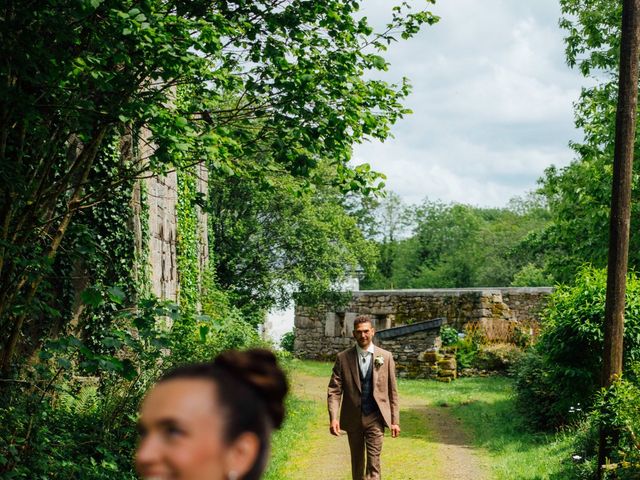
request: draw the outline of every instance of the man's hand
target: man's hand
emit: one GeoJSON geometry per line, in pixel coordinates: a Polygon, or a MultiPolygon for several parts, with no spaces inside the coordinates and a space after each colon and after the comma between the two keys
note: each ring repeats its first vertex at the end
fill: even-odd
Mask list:
{"type": "Polygon", "coordinates": [[[340,425],[338,420],[332,420],[330,423],[330,432],[331,434],[336,436],[340,436],[340,425]]]}
{"type": "Polygon", "coordinates": [[[401,432],[400,426],[395,424],[392,424],[390,428],[391,432],[391,436],[394,438],[398,437],[400,434],[400,430],[401,432]]]}

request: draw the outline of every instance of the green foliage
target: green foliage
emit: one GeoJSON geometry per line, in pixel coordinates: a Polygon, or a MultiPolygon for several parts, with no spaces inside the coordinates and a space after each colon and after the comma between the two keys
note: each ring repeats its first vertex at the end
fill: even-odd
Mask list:
{"type": "MultiPolygon", "coordinates": [[[[524,200],[514,199],[508,207],[503,209],[488,209],[459,204],[448,204],[426,201],[421,206],[407,207],[397,203],[385,204],[379,223],[380,232],[391,232],[378,235],[379,260],[376,272],[370,273],[363,282],[363,288],[435,288],[509,285],[517,275],[530,275],[523,280],[529,282],[531,269],[540,269],[540,257],[521,247],[527,237],[543,230],[548,221],[547,211],[538,198],[533,197],[524,200]],[[397,232],[406,232],[411,229],[414,234],[403,239],[397,232]]],[[[535,281],[539,284],[547,279],[541,274],[535,281]]]]}
{"type": "Polygon", "coordinates": [[[467,329],[466,333],[463,337],[458,337],[454,344],[458,371],[459,370],[471,369],[476,371],[480,371],[507,374],[512,370],[513,366],[519,362],[523,354],[522,346],[509,342],[496,343],[488,341],[485,334],[482,329],[467,329]]]}
{"type": "Polygon", "coordinates": [[[65,383],[58,388],[68,390],[62,392],[59,399],[44,397],[30,389],[18,389],[13,392],[19,395],[11,398],[11,407],[0,407],[0,470],[4,478],[19,479],[45,478],[58,479],[79,478],[95,480],[107,480],[115,477],[132,480],[136,478],[131,465],[131,454],[135,449],[136,440],[135,427],[137,404],[140,399],[140,392],[135,392],[134,398],[126,398],[124,393],[105,387],[99,396],[95,394],[95,389],[65,383]]]}
{"type": "Polygon", "coordinates": [[[585,76],[594,71],[612,72],[617,68],[619,59],[620,29],[622,9],[622,3],[615,0],[599,0],[595,1],[579,0],[561,0],[560,3],[563,15],[559,25],[568,32],[565,39],[567,60],[570,66],[578,66],[585,76]]]}
{"type": "Polygon", "coordinates": [[[483,339],[477,334],[472,332],[471,334],[466,334],[455,343],[456,349],[456,361],[458,370],[469,368],[473,367],[483,339]]]}
{"type": "MultiPolygon", "coordinates": [[[[266,178],[271,183],[234,176],[211,179],[209,194],[212,255],[216,270],[216,278],[220,287],[231,292],[231,301],[248,317],[256,317],[260,323],[265,312],[273,307],[287,305],[295,289],[299,298],[306,298],[309,303],[327,299],[326,292],[332,292],[348,271],[355,271],[359,266],[368,267],[373,263],[374,253],[373,245],[363,238],[354,218],[349,215],[342,203],[342,195],[334,188],[326,187],[313,190],[305,189],[295,178],[278,173],[266,178]]],[[[324,166],[327,181],[336,175],[334,169],[324,166]]]]}
{"type": "MultiPolygon", "coordinates": [[[[561,169],[549,167],[541,179],[539,192],[547,201],[552,221],[546,230],[530,240],[528,249],[544,257],[544,270],[558,282],[569,283],[581,265],[588,263],[603,269],[607,264],[610,207],[617,98],[617,79],[619,55],[622,2],[615,0],[560,0],[562,15],[560,25],[566,32],[565,41],[567,62],[589,77],[591,86],[584,88],[575,104],[575,124],[584,134],[583,142],[571,143],[577,157],[571,164],[561,169]]],[[[639,197],[640,199],[639,167],[636,162],[632,183],[631,225],[637,225],[640,220],[639,197]]],[[[630,235],[629,267],[637,270],[640,266],[640,236],[637,228],[632,227],[630,235]]],[[[639,142],[636,136],[635,149],[637,154],[639,142]]]]}
{"type": "Polygon", "coordinates": [[[290,353],[294,353],[295,328],[294,330],[285,333],[282,337],[280,341],[280,347],[285,351],[290,353]]]}
{"type": "Polygon", "coordinates": [[[531,263],[528,263],[521,268],[518,272],[516,272],[511,283],[511,286],[516,287],[525,287],[548,286],[552,285],[554,283],[552,278],[544,272],[543,268],[537,266],[531,263]]]}
{"type": "Polygon", "coordinates": [[[526,353],[514,367],[513,374],[515,380],[516,402],[519,412],[523,414],[528,424],[536,430],[542,430],[547,428],[551,425],[560,425],[566,417],[558,413],[555,407],[560,400],[558,391],[548,366],[541,355],[534,351],[526,353]]]}
{"type": "Polygon", "coordinates": [[[472,367],[482,370],[491,372],[508,373],[519,361],[523,354],[522,350],[516,345],[509,343],[494,343],[490,344],[480,345],[476,353],[472,363],[472,367]]]}
{"type": "Polygon", "coordinates": [[[443,346],[450,346],[455,344],[458,340],[458,331],[453,327],[446,325],[440,329],[440,336],[443,346]]]}
{"type": "Polygon", "coordinates": [[[636,479],[640,473],[640,453],[638,442],[638,436],[640,432],[640,389],[637,383],[622,379],[617,381],[608,389],[602,389],[598,392],[592,409],[584,415],[574,432],[573,443],[574,452],[580,458],[573,467],[572,478],[591,479],[596,478],[600,427],[606,427],[616,432],[616,439],[608,436],[609,448],[612,456],[608,459],[609,466],[605,469],[603,478],[610,479],[636,479]]]}
{"type": "MultiPolygon", "coordinates": [[[[520,365],[517,377],[522,379],[517,384],[520,405],[527,409],[532,422],[540,426],[552,426],[567,422],[570,410],[579,404],[588,408],[592,403],[599,384],[603,348],[605,299],[606,293],[606,272],[585,266],[578,274],[573,285],[561,285],[554,291],[544,312],[542,333],[535,347],[535,353],[526,357],[520,365]]],[[[627,282],[625,314],[624,366],[628,366],[640,359],[640,283],[635,275],[630,275],[627,282]]]]}
{"type": "Polygon", "coordinates": [[[350,166],[352,145],[371,137],[386,139],[391,125],[409,111],[400,104],[410,90],[406,80],[395,86],[375,78],[375,72],[388,69],[380,54],[398,33],[403,39],[414,35],[421,25],[435,23],[438,18],[425,11],[412,12],[407,3],[392,10],[390,22],[382,33],[375,33],[364,18],[357,18],[358,2],[331,1],[318,3],[294,0],[221,3],[205,7],[201,2],[174,3],[154,0],[141,3],[106,0],[89,2],[2,4],[0,15],[7,23],[0,33],[0,55],[5,61],[0,68],[0,107],[5,116],[0,128],[0,176],[5,180],[6,192],[0,199],[0,278],[0,329],[3,333],[2,371],[8,371],[19,347],[38,348],[40,314],[56,315],[59,310],[47,305],[55,293],[44,288],[58,254],[68,248],[71,220],[134,179],[205,161],[214,174],[260,176],[269,171],[293,176],[309,187],[325,184],[317,165],[326,160],[335,171],[329,183],[342,192],[359,191],[367,194],[381,186],[379,176],[368,165],[350,166]],[[120,162],[108,165],[108,175],[96,174],[104,165],[114,138],[119,141],[120,162]],[[21,341],[25,332],[32,336],[21,341]]]}
{"type": "Polygon", "coordinates": [[[225,349],[261,344],[255,327],[266,307],[287,297],[279,278],[298,286],[307,297],[319,296],[350,267],[371,262],[371,247],[361,236],[339,197],[348,192],[372,193],[383,185],[368,165],[350,166],[353,144],[372,137],[386,139],[391,125],[409,111],[400,104],[410,91],[407,81],[392,86],[375,78],[375,72],[388,69],[380,54],[396,35],[407,38],[438,19],[426,11],[412,12],[407,4],[392,8],[392,18],[383,33],[375,33],[357,13],[358,2],[261,1],[221,3],[99,0],[84,2],[10,2],[0,6],[0,17],[6,20],[0,35],[0,109],[0,173],[7,187],[0,199],[0,295],[1,369],[12,374],[0,388],[10,402],[0,408],[0,472],[14,478],[130,478],[136,406],[144,390],[158,372],[176,362],[206,359],[225,349]],[[145,198],[133,198],[142,213],[142,225],[137,225],[131,207],[132,194],[146,194],[137,178],[178,170],[178,261],[181,308],[147,298],[145,198]],[[241,204],[224,199],[232,213],[223,223],[233,241],[257,241],[247,251],[275,250],[256,259],[257,282],[236,276],[225,284],[211,271],[200,272],[197,263],[196,206],[210,207],[196,187],[193,165],[204,162],[214,182],[230,182],[225,195],[240,195],[252,208],[246,216],[241,204]],[[92,377],[97,390],[81,385],[80,377],[92,377]],[[274,245],[267,230],[279,226],[274,245]],[[249,306],[256,292],[256,309],[249,306]],[[278,221],[267,220],[274,211],[278,221]]]}
{"type": "Polygon", "coordinates": [[[640,387],[636,379],[635,383],[621,379],[617,381],[608,389],[600,391],[594,404],[593,414],[601,427],[605,426],[612,431],[616,432],[614,438],[608,437],[609,447],[612,456],[609,460],[612,466],[607,472],[604,478],[630,480],[640,477],[640,446],[639,442],[640,430],[640,387]]]}
{"type": "MultiPolygon", "coordinates": [[[[30,369],[27,376],[12,388],[4,390],[8,401],[0,407],[0,471],[4,478],[81,478],[85,479],[136,478],[131,463],[136,441],[136,414],[139,402],[150,384],[161,372],[177,363],[206,360],[225,349],[263,345],[256,330],[231,309],[223,320],[215,321],[205,316],[196,316],[190,311],[181,312],[174,304],[148,299],[139,301],[136,309],[118,309],[115,323],[104,333],[99,344],[85,342],[71,335],[50,341],[40,354],[41,362],[30,369]]],[[[117,290],[99,293],[95,301],[104,302],[122,301],[117,290]]]]}
{"type": "MultiPolygon", "coordinates": [[[[168,343],[167,332],[157,320],[161,317],[176,316],[176,310],[170,305],[143,299],[135,310],[119,309],[110,329],[101,331],[101,336],[84,341],[76,336],[69,335],[49,341],[40,353],[40,362],[31,367],[24,378],[12,388],[3,390],[9,401],[0,408],[0,436],[4,440],[0,446],[0,471],[9,478],[75,478],[104,479],[116,476],[123,478],[135,478],[131,464],[131,453],[136,446],[135,423],[138,403],[149,383],[158,373],[159,362],[168,343]],[[78,462],[79,457],[87,461],[78,462]]],[[[93,294],[96,305],[108,304],[115,308],[123,300],[118,289],[111,289],[93,294]]]]}
{"type": "Polygon", "coordinates": [[[200,283],[201,268],[199,260],[199,227],[196,201],[197,195],[197,178],[193,168],[178,170],[178,192],[176,208],[177,230],[176,244],[177,268],[179,279],[179,303],[184,310],[196,311],[198,300],[200,296],[200,283]]]}
{"type": "Polygon", "coordinates": [[[571,477],[580,480],[593,480],[597,477],[596,473],[598,461],[599,426],[594,415],[587,415],[583,412],[580,412],[575,427],[570,430],[573,452],[573,461],[570,470],[571,477]]]}

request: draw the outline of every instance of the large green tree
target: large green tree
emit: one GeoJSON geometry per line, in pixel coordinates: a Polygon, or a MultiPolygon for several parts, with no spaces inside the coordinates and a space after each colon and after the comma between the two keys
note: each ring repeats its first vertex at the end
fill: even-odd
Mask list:
{"type": "MultiPolygon", "coordinates": [[[[355,218],[349,215],[343,203],[343,197],[336,188],[326,187],[306,189],[299,185],[300,181],[290,176],[278,175],[254,180],[232,176],[228,177],[220,176],[210,181],[211,248],[217,281],[231,296],[232,301],[252,318],[260,318],[260,314],[275,306],[283,306],[289,303],[293,294],[303,295],[306,301],[317,300],[334,289],[344,278],[345,273],[360,268],[371,268],[375,255],[373,243],[366,240],[359,229],[355,218]]],[[[325,169],[325,179],[331,175],[325,169]]]]}
{"type": "MultiPolygon", "coordinates": [[[[582,264],[589,263],[600,268],[606,266],[607,262],[615,121],[617,98],[617,78],[620,42],[621,2],[616,0],[562,0],[560,4],[563,14],[560,24],[565,31],[566,55],[568,64],[579,69],[588,79],[591,86],[583,88],[575,107],[575,123],[584,133],[583,141],[572,143],[577,158],[568,166],[563,168],[549,167],[541,181],[540,192],[546,197],[552,216],[552,222],[547,230],[530,244],[545,254],[547,271],[560,281],[570,282],[582,264]]],[[[636,232],[640,214],[637,201],[640,197],[640,184],[635,174],[633,181],[629,266],[633,269],[640,267],[640,236],[636,232]]],[[[639,168],[636,161],[635,170],[639,168]]]]}
{"type": "Polygon", "coordinates": [[[387,30],[375,34],[364,19],[357,16],[359,2],[334,0],[319,2],[296,0],[228,1],[134,0],[49,0],[35,2],[6,1],[0,8],[0,174],[4,180],[0,200],[0,329],[2,333],[2,369],[7,370],[22,333],[31,331],[36,317],[29,312],[78,212],[108,198],[117,186],[149,172],[160,172],[204,160],[223,172],[279,170],[308,179],[321,159],[330,159],[336,172],[335,183],[346,190],[370,189],[378,177],[367,169],[349,167],[352,144],[368,136],[385,138],[389,128],[405,111],[400,102],[410,89],[405,81],[396,87],[364,74],[371,70],[386,70],[387,64],[379,54],[396,35],[407,39],[424,23],[437,21],[429,12],[408,12],[404,7],[394,9],[387,30]],[[121,160],[109,175],[95,175],[95,166],[101,163],[107,146],[119,142],[121,160]],[[240,160],[249,157],[251,165],[240,160]]]}

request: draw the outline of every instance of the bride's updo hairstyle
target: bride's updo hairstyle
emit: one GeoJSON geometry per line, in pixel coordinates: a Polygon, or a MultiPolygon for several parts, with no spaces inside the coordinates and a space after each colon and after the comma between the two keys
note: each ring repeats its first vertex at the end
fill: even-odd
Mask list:
{"type": "Polygon", "coordinates": [[[225,441],[230,444],[245,432],[255,433],[260,442],[260,449],[254,465],[241,480],[258,480],[265,468],[268,458],[271,432],[280,427],[284,419],[284,400],[288,390],[288,386],[285,374],[278,365],[275,355],[267,349],[252,349],[244,351],[229,350],[219,355],[211,362],[186,365],[172,370],[161,377],[159,383],[177,379],[207,379],[216,385],[217,399],[224,412],[225,423],[223,435],[225,441]]]}

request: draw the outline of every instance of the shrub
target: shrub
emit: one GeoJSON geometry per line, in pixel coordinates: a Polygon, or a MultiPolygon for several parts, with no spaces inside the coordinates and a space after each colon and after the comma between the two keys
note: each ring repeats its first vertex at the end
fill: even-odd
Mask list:
{"type": "Polygon", "coordinates": [[[542,356],[535,351],[529,351],[523,355],[512,371],[515,381],[516,399],[516,405],[519,411],[523,413],[528,424],[535,429],[544,429],[551,425],[558,425],[564,417],[559,417],[552,407],[558,403],[559,399],[550,374],[542,356]]]}
{"type": "Polygon", "coordinates": [[[453,327],[445,325],[441,328],[440,333],[440,337],[442,342],[442,346],[449,346],[453,345],[458,342],[458,331],[453,327]]]}
{"type": "Polygon", "coordinates": [[[522,355],[521,349],[517,345],[501,343],[503,344],[496,344],[480,345],[471,364],[475,368],[497,372],[506,372],[512,368],[518,361],[522,355]]]}
{"type": "MultiPolygon", "coordinates": [[[[606,272],[586,267],[579,272],[573,285],[560,286],[554,291],[542,316],[542,331],[535,348],[535,354],[525,357],[516,376],[524,379],[516,385],[518,402],[529,416],[531,423],[544,427],[551,427],[567,422],[570,408],[580,403],[587,409],[592,404],[599,385],[603,347],[604,316],[606,289],[606,272]],[[544,389],[531,387],[525,379],[540,382],[544,389]],[[541,411],[540,404],[549,408],[548,412],[541,411]]],[[[630,275],[627,284],[625,320],[624,360],[625,368],[640,358],[640,283],[634,275],[630,275]]]]}
{"type": "Polygon", "coordinates": [[[137,437],[135,425],[139,403],[150,384],[164,370],[177,363],[205,360],[226,349],[264,345],[255,327],[243,320],[234,308],[221,309],[225,319],[214,320],[210,317],[180,312],[177,306],[151,299],[139,301],[136,309],[123,309],[117,323],[95,336],[93,345],[71,335],[50,341],[40,354],[41,363],[23,372],[23,376],[8,388],[2,389],[3,399],[0,405],[0,477],[10,479],[65,479],[76,478],[85,480],[135,479],[132,462],[137,437]],[[167,327],[166,318],[173,319],[172,328],[167,327]]]}
{"type": "Polygon", "coordinates": [[[533,322],[529,323],[525,322],[522,322],[515,325],[513,330],[511,339],[512,343],[523,349],[530,347],[533,343],[538,333],[539,328],[538,324],[533,322]]]}
{"type": "Polygon", "coordinates": [[[514,276],[510,286],[517,287],[525,287],[548,286],[553,285],[553,280],[550,276],[546,275],[543,269],[531,263],[528,263],[521,268],[514,276]]]}
{"type": "Polygon", "coordinates": [[[79,387],[76,381],[71,380],[58,385],[59,392],[49,397],[43,397],[27,388],[14,390],[11,401],[11,407],[0,408],[0,470],[2,478],[23,479],[45,478],[50,479],[70,479],[107,480],[115,478],[133,480],[137,478],[132,468],[132,458],[137,439],[135,423],[137,406],[145,389],[139,384],[130,391],[117,391],[112,388],[105,388],[100,393],[93,387],[79,387]]]}
{"type": "Polygon", "coordinates": [[[294,352],[295,329],[288,332],[283,335],[280,341],[280,347],[285,351],[293,354],[294,352]]]}
{"type": "Polygon", "coordinates": [[[573,438],[573,447],[572,451],[573,465],[571,468],[571,478],[589,480],[596,478],[598,452],[599,430],[599,425],[594,415],[583,416],[583,419],[577,423],[572,432],[573,438]]]}
{"type": "Polygon", "coordinates": [[[608,389],[599,391],[595,402],[593,413],[601,427],[605,426],[617,432],[617,438],[609,441],[609,451],[611,455],[610,461],[612,465],[605,478],[628,479],[640,479],[640,389],[638,385],[623,379],[616,382],[608,389]]]}
{"type": "Polygon", "coordinates": [[[479,348],[481,338],[477,335],[468,333],[459,338],[455,345],[456,347],[456,361],[458,370],[467,369],[472,367],[479,348]]]}
{"type": "Polygon", "coordinates": [[[611,454],[609,461],[609,468],[605,470],[603,478],[622,480],[640,479],[640,387],[636,384],[624,379],[616,382],[608,389],[603,389],[598,392],[592,409],[575,430],[574,445],[574,451],[580,460],[573,468],[572,478],[582,478],[589,479],[596,478],[598,452],[599,432],[602,425],[615,429],[618,433],[616,440],[609,444],[609,450],[611,454]]]}

